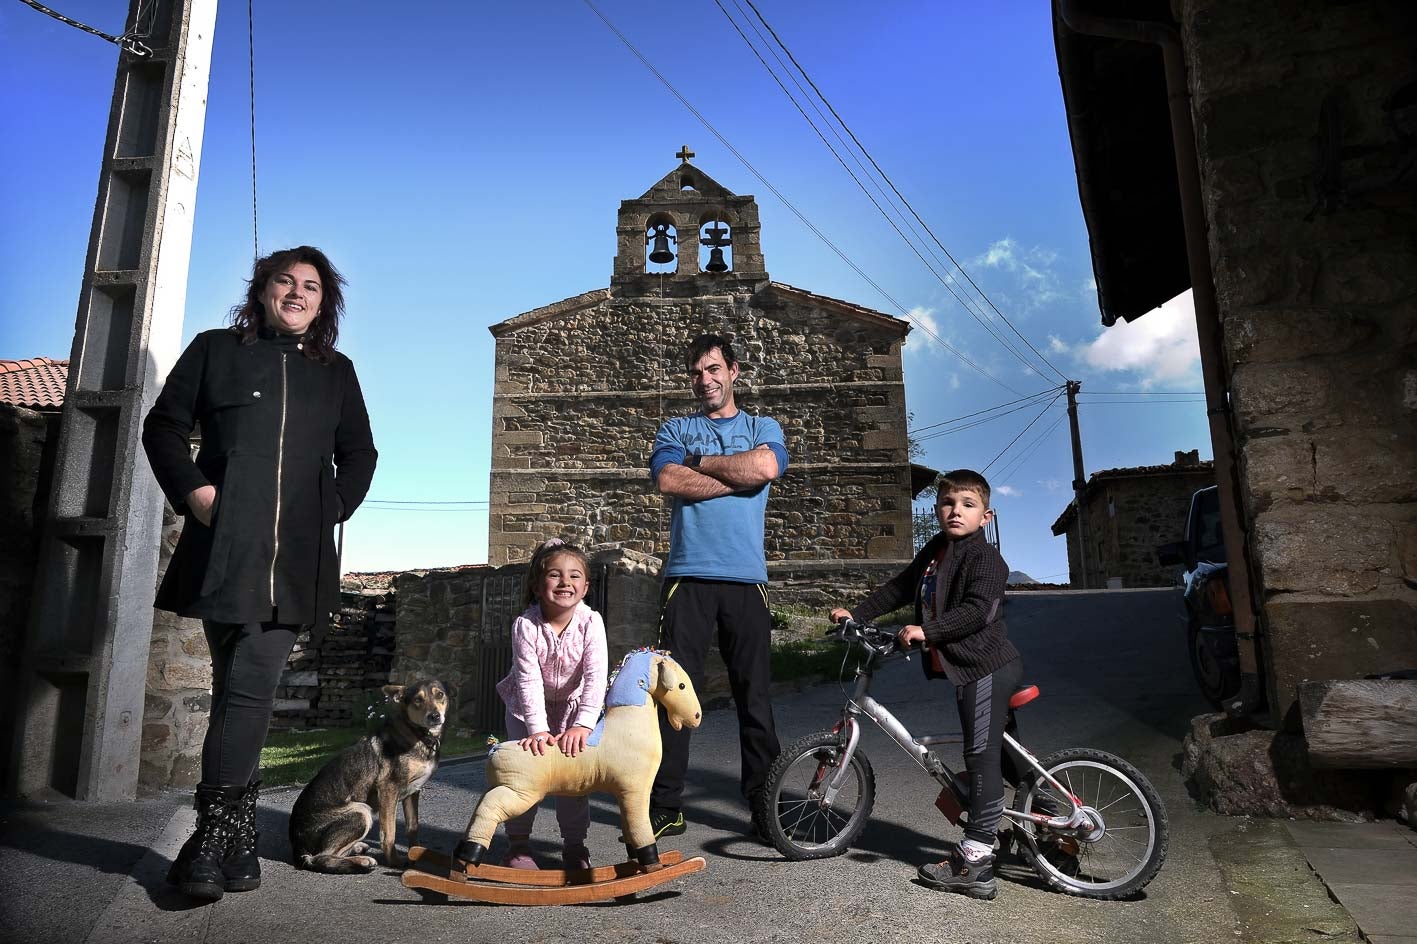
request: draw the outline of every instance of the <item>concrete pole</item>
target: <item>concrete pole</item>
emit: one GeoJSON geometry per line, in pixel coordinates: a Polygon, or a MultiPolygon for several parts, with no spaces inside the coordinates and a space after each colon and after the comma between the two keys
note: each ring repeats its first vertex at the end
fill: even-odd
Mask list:
{"type": "Polygon", "coordinates": [[[163,498],[141,452],[141,423],[179,352],[217,0],[131,0],[128,25],[137,22],[138,7],[155,1],[149,56],[120,53],[73,343],[52,494],[45,523],[20,677],[24,688],[8,790],[23,795],[53,791],[90,801],[132,799],[136,793],[163,498]]]}
{"type": "Polygon", "coordinates": [[[1077,509],[1077,523],[1079,539],[1079,568],[1081,589],[1087,589],[1089,585],[1087,573],[1087,541],[1089,533],[1085,497],[1086,483],[1078,419],[1076,395],[1080,389],[1080,382],[1069,380],[1066,384],[1067,406],[1071,439],[1074,477],[1073,481],[1074,497],[1077,509]]]}

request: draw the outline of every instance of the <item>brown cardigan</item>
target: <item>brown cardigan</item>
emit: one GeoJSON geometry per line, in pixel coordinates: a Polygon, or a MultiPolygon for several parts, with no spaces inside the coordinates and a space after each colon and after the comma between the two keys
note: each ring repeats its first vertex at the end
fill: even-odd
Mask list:
{"type": "MultiPolygon", "coordinates": [[[[943,532],[930,540],[906,569],[876,590],[851,611],[853,619],[866,623],[913,600],[916,623],[922,626],[928,644],[941,654],[946,676],[957,686],[985,677],[1021,655],[1008,639],[1003,614],[1004,593],[1009,569],[997,550],[986,541],[982,530],[951,543],[943,532]],[[947,551],[936,575],[936,593],[945,595],[939,619],[924,617],[920,581],[926,568],[942,549],[947,551]]],[[[927,658],[921,660],[928,677],[939,677],[927,658]]]]}

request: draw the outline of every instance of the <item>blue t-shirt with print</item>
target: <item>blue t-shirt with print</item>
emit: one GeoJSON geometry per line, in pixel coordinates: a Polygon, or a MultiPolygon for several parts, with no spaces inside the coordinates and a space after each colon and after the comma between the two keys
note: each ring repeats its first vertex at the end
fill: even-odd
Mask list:
{"type": "MultiPolygon", "coordinates": [[[[663,574],[669,577],[691,577],[749,583],[767,583],[764,550],[764,517],[770,482],[752,490],[698,501],[673,500],[669,557],[663,574]]],[[[655,482],[665,465],[683,463],[686,455],[733,455],[766,445],[776,456],[780,473],[787,469],[788,457],[781,427],[775,420],[739,411],[731,417],[712,419],[700,413],[668,420],[659,428],[650,461],[650,475],[655,482]]]]}

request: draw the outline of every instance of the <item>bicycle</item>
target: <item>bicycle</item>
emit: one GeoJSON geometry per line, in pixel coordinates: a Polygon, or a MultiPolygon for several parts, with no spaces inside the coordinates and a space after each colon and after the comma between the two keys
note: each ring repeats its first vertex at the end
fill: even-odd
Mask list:
{"type": "MultiPolygon", "coordinates": [[[[1095,899],[1114,900],[1131,897],[1147,885],[1161,868],[1167,854],[1169,827],[1164,805],[1150,781],[1128,761],[1104,751],[1071,747],[1037,759],[1006,730],[1003,746],[1020,774],[1012,806],[1006,810],[1018,851],[1044,882],[1057,891],[1095,899]]],[[[868,823],[875,797],[875,778],[869,759],[859,745],[861,715],[871,719],[943,787],[935,805],[957,826],[969,803],[969,787],[931,747],[960,741],[960,735],[912,736],[903,723],[869,694],[874,672],[886,658],[900,651],[895,634],[847,619],[828,633],[863,652],[864,660],[857,665],[854,691],[849,694],[839,722],[830,730],[804,736],[784,749],[771,767],[755,813],[773,846],[790,861],[824,858],[845,853],[868,823]]],[[[1037,686],[1020,687],[1010,698],[1010,714],[1039,695],[1037,686]]]]}

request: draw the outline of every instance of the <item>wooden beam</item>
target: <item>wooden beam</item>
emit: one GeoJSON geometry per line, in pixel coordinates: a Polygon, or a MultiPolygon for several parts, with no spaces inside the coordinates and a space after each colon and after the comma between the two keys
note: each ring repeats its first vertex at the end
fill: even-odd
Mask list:
{"type": "Polygon", "coordinates": [[[1303,725],[1311,763],[1318,768],[1398,768],[1417,767],[1417,679],[1393,679],[1389,680],[1316,680],[1303,682],[1298,686],[1303,725]]]}

